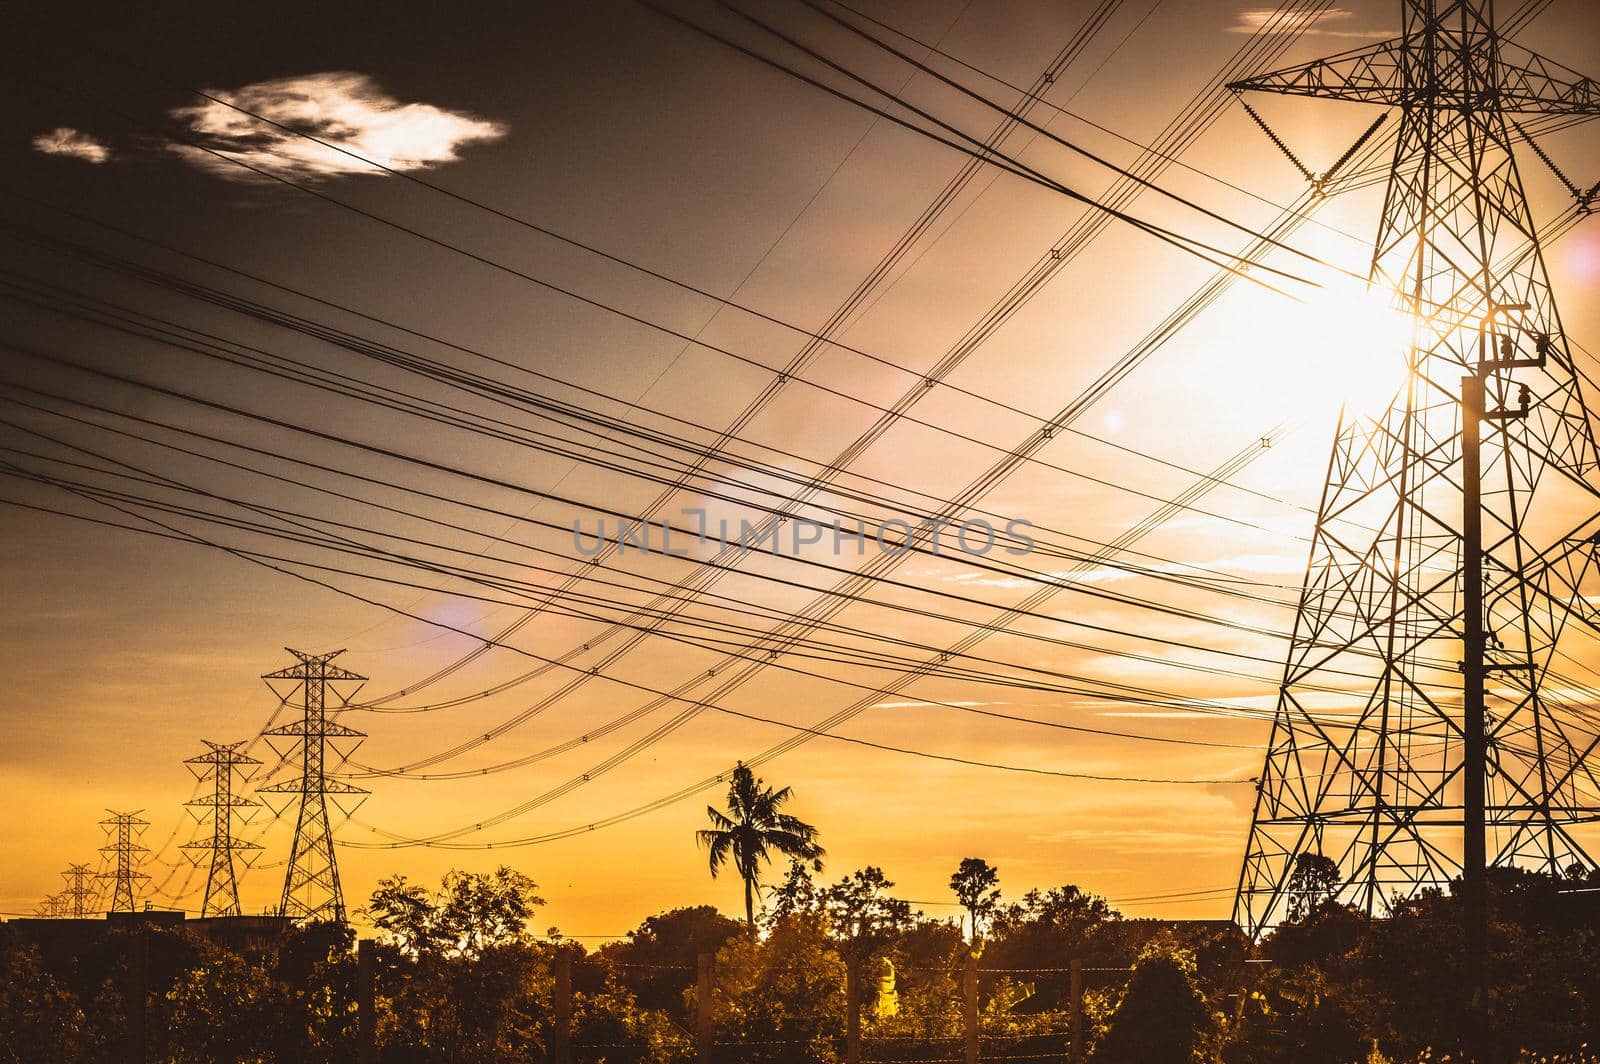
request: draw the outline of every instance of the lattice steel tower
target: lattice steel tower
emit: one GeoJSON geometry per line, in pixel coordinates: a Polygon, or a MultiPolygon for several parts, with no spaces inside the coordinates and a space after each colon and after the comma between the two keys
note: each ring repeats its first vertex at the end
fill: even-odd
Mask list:
{"type": "Polygon", "coordinates": [[[1408,379],[1381,416],[1340,418],[1238,888],[1235,918],[1254,935],[1282,920],[1298,855],[1324,853],[1343,873],[1339,899],[1382,914],[1393,897],[1465,879],[1469,922],[1486,862],[1560,873],[1572,864],[1594,867],[1575,834],[1600,814],[1599,788],[1585,760],[1597,747],[1587,697],[1559,673],[1572,649],[1600,629],[1580,586],[1592,593],[1598,486],[1595,436],[1552,295],[1515,155],[1522,119],[1544,127],[1600,113],[1600,86],[1499,36],[1490,0],[1403,0],[1401,37],[1296,68],[1261,75],[1233,87],[1398,107],[1402,118],[1373,264],[1373,283],[1392,291],[1415,318],[1408,379]]]}
{"type": "Polygon", "coordinates": [[[35,909],[35,916],[46,918],[63,918],[68,916],[67,898],[62,893],[48,895],[35,909]]]}
{"type": "Polygon", "coordinates": [[[87,863],[73,863],[61,875],[68,886],[59,894],[52,897],[59,903],[62,916],[82,920],[94,910],[98,894],[92,883],[96,876],[87,863]]]}
{"type": "Polygon", "coordinates": [[[183,847],[198,864],[202,851],[209,853],[209,868],[201,917],[241,915],[234,855],[239,854],[247,865],[261,849],[260,845],[235,837],[234,822],[245,823],[259,804],[253,799],[234,793],[235,780],[247,781],[252,768],[262,763],[239,750],[245,743],[222,744],[204,740],[208,753],[186,759],[185,764],[201,783],[209,779],[213,783],[212,793],[185,803],[196,816],[202,824],[209,819],[212,828],[210,840],[187,843],[183,847]]]}
{"type": "Polygon", "coordinates": [[[304,714],[299,721],[264,732],[270,745],[274,738],[294,738],[286,750],[277,750],[281,757],[300,756],[300,777],[257,789],[259,794],[298,795],[298,817],[279,910],[282,915],[308,920],[344,922],[345,910],[328,810],[329,795],[352,800],[351,808],[339,807],[348,817],[367,790],[328,776],[328,754],[333,751],[336,764],[349,757],[365,734],[327,718],[328,695],[332,691],[338,704],[346,704],[366,678],[330,663],[342,650],[315,656],[287,648],[299,660],[295,665],[263,676],[270,688],[275,680],[295,681],[287,690],[273,689],[286,704],[298,699],[304,714]],[[340,693],[335,685],[348,682],[358,685],[340,693]]]}
{"type": "Polygon", "coordinates": [[[134,912],[138,882],[151,878],[139,870],[144,856],[149,850],[137,841],[150,823],[140,817],[141,810],[122,814],[108,808],[109,817],[99,823],[107,833],[107,844],[100,849],[100,853],[111,860],[111,870],[97,874],[96,878],[111,880],[113,885],[111,901],[107,909],[111,912],[134,912]]]}

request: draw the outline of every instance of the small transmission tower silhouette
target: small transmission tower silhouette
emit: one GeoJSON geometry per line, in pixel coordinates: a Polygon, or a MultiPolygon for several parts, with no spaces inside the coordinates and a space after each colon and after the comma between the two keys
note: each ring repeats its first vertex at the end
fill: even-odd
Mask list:
{"type": "Polygon", "coordinates": [[[183,847],[197,864],[202,858],[201,851],[209,852],[209,868],[201,917],[241,915],[237,881],[235,854],[248,865],[261,848],[258,844],[234,837],[234,823],[248,823],[250,814],[260,806],[255,800],[235,793],[234,783],[248,781],[249,774],[260,761],[241,752],[242,742],[224,744],[203,740],[208,749],[207,753],[186,759],[185,764],[200,782],[212,781],[212,794],[185,802],[200,823],[210,820],[212,830],[210,840],[187,843],[183,847]]]}
{"type": "Polygon", "coordinates": [[[112,880],[113,885],[108,912],[135,912],[136,883],[151,878],[140,871],[143,857],[149,850],[137,841],[149,823],[140,817],[141,810],[128,813],[120,813],[108,809],[109,817],[99,823],[107,832],[107,844],[100,849],[101,854],[111,859],[112,867],[110,871],[99,873],[95,878],[112,880]]]}
{"type": "Polygon", "coordinates": [[[34,912],[36,916],[46,918],[63,918],[69,915],[67,899],[62,893],[47,895],[34,912]]]}
{"type": "Polygon", "coordinates": [[[286,647],[297,659],[297,664],[262,677],[286,705],[297,701],[304,712],[300,720],[263,733],[270,745],[274,739],[293,739],[283,750],[273,747],[285,759],[298,755],[301,769],[299,778],[259,788],[257,794],[298,796],[298,815],[279,912],[302,920],[344,922],[345,911],[328,808],[329,796],[348,817],[368,793],[365,789],[328,777],[328,755],[333,750],[336,764],[349,757],[365,734],[328,719],[327,708],[330,692],[338,705],[346,703],[366,678],[330,663],[342,650],[314,656],[286,647]],[[292,681],[285,691],[273,686],[273,681],[292,681]],[[356,685],[340,693],[337,684],[356,685]],[[338,804],[341,797],[350,807],[338,804]]]}
{"type": "Polygon", "coordinates": [[[62,916],[77,919],[83,919],[95,911],[98,893],[92,884],[96,876],[87,863],[73,863],[61,874],[67,885],[63,891],[54,897],[59,903],[62,916]]]}
{"type": "Polygon", "coordinates": [[[1339,900],[1382,914],[1394,899],[1462,880],[1470,982],[1483,979],[1485,866],[1516,865],[1554,874],[1594,864],[1573,834],[1600,815],[1586,761],[1600,742],[1580,694],[1554,669],[1600,630],[1594,601],[1600,490],[1594,430],[1555,304],[1517,162],[1518,115],[1547,124],[1600,114],[1600,85],[1501,36],[1490,0],[1401,0],[1402,36],[1316,62],[1251,78],[1231,88],[1393,106],[1403,115],[1373,260],[1372,283],[1394,293],[1414,321],[1407,380],[1382,415],[1340,418],[1241,873],[1235,918],[1254,936],[1280,921],[1294,892],[1294,871],[1305,855],[1325,855],[1340,870],[1339,900]]]}

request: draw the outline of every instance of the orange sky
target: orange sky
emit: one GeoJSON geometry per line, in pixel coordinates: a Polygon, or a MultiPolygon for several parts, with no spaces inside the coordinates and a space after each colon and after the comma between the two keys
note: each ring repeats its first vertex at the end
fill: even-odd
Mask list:
{"type": "MultiPolygon", "coordinates": [[[[1240,284],[981,501],[984,510],[1026,518],[1061,546],[1113,540],[1236,452],[1278,434],[1223,486],[1137,541],[1142,576],[1101,565],[1077,578],[1089,590],[1151,600],[1268,633],[1253,634],[1068,590],[1030,617],[973,651],[1002,662],[1226,703],[1221,715],[945,678],[918,681],[837,729],[838,734],[970,760],[1101,777],[1241,780],[1256,774],[1298,586],[1339,401],[1369,402],[1394,365],[1350,349],[1384,333],[1326,270],[1277,254],[1273,266],[1311,271],[1335,289],[1301,304],[1240,284]],[[927,704],[931,702],[1214,746],[1185,745],[1036,727],[927,704]],[[1162,578],[1204,570],[1277,600],[1259,603],[1162,578]]],[[[332,24],[312,43],[282,28],[251,53],[216,25],[198,29],[220,45],[203,61],[149,43],[173,82],[231,88],[333,70],[363,73],[398,100],[437,107],[405,127],[355,108],[338,114],[373,126],[371,151],[429,151],[426,178],[809,329],[826,320],[963,163],[962,157],[620,5],[548,7],[510,29],[364,39],[355,25],[332,24]]],[[[400,616],[205,549],[0,507],[4,708],[0,912],[29,913],[69,861],[94,860],[104,808],[145,809],[157,904],[194,904],[204,876],[168,866],[195,830],[179,808],[192,789],[182,758],[257,732],[276,704],[258,676],[289,663],[281,648],[346,649],[340,663],[372,678],[362,697],[399,692],[465,654],[520,611],[454,594],[344,582],[425,621],[400,616]]],[[[81,101],[38,97],[6,113],[17,181],[32,193],[605,395],[721,430],[772,380],[770,372],[650,331],[282,188],[236,180],[145,143],[81,101]],[[103,162],[30,150],[31,137],[62,126],[86,130],[111,146],[103,162]]],[[[1227,916],[1250,811],[1251,786],[1063,778],[955,764],[817,739],[758,770],[798,793],[792,810],[820,827],[831,877],[875,863],[912,899],[948,904],[947,877],[965,855],[995,863],[1006,895],[1071,882],[1114,899],[1218,889],[1197,899],[1122,904],[1129,915],[1227,916]]],[[[492,844],[578,829],[684,788],[794,734],[785,728],[707,711],[609,772],[599,768],[682,705],[517,769],[470,775],[576,738],[715,666],[720,655],[656,638],[635,650],[596,680],[515,728],[433,769],[461,780],[360,779],[374,793],[338,838],[362,844],[468,826],[573,781],[570,791],[463,841],[492,844]]],[[[904,420],[848,466],[882,490],[948,499],[1072,398],[1211,275],[1210,266],[1115,224],[978,348],[904,420]]],[[[738,884],[711,881],[692,837],[714,792],[572,838],[498,850],[340,849],[351,907],[394,871],[431,882],[448,868],[512,864],[535,877],[549,903],[538,922],[579,936],[616,936],[659,909],[708,901],[737,912],[738,884]]],[[[1085,210],[1036,184],[984,171],[833,339],[925,374],[1085,210]]],[[[659,485],[248,377],[23,315],[7,332],[260,410],[538,490],[637,514],[659,485]]],[[[388,178],[317,172],[315,187],[716,345],[777,366],[801,346],[790,334],[388,178]]],[[[1046,98],[1127,137],[1151,140],[1246,38],[1249,4],[1127,3],[1046,98]]],[[[875,635],[944,647],[1036,588],[1035,581],[946,559],[913,558],[832,622],[875,635]]],[[[743,439],[826,463],[880,415],[916,378],[835,348],[739,430],[743,439]]],[[[1090,4],[873,4],[872,13],[1016,83],[1029,83],[1082,22],[1090,4]]],[[[1253,226],[1301,191],[1295,172],[1234,105],[1160,183],[1253,226]]],[[[354,760],[392,768],[483,735],[572,679],[556,671],[433,713],[348,713],[369,738],[354,760]]],[[[855,700],[891,672],[789,657],[812,677],[770,667],[718,704],[806,727],[855,700]]],[[[1600,232],[1590,220],[1547,252],[1570,337],[1600,350],[1600,232]]],[[[1348,270],[1364,272],[1384,190],[1376,185],[1326,204],[1293,243],[1348,270]]],[[[571,570],[526,546],[573,555],[570,536],[434,501],[417,512],[463,520],[474,533],[435,534],[460,550],[571,570]]],[[[1371,118],[1356,106],[1267,99],[1260,110],[1314,168],[1336,158],[1371,118]]],[[[751,573],[825,587],[838,575],[791,562],[752,559],[713,588],[730,601],[793,611],[814,596],[751,573]]],[[[503,512],[593,528],[596,514],[498,487],[414,471],[407,482],[503,512]]],[[[293,505],[294,489],[126,443],[116,457],[275,505],[293,505]]],[[[1351,0],[1274,65],[1341,50],[1395,26],[1390,3],[1351,0]]],[[[3,378],[162,419],[178,406],[14,359],[3,378]]],[[[1524,42],[1578,67],[1600,47],[1600,22],[1571,0],[1559,0],[1524,42]]],[[[495,649],[394,707],[439,703],[496,687],[541,661],[495,649]]],[[[170,314],[183,302],[7,245],[11,264],[170,314]]],[[[324,445],[204,411],[183,422],[301,459],[334,455],[324,445]]],[[[596,622],[543,615],[507,639],[535,655],[558,658],[595,636],[596,622]]],[[[1067,185],[1099,191],[1111,174],[1019,134],[1010,148],[1067,185]]],[[[713,465],[721,481],[674,493],[664,510],[750,516],[707,493],[748,494],[752,475],[713,465]]],[[[1230,248],[1238,235],[1147,195],[1135,212],[1230,248]]],[[[1545,142],[1581,185],[1600,177],[1600,153],[1581,130],[1545,142]]],[[[1047,107],[1051,129],[1126,163],[1137,149],[1047,107]]],[[[368,531],[417,530],[404,519],[322,499],[317,511],[368,531]]],[[[1561,186],[1532,158],[1523,162],[1536,218],[1565,207],[1561,186]]],[[[634,578],[682,579],[691,562],[629,555],[615,563],[634,578]]],[[[245,911],[276,904],[283,872],[269,866],[244,878],[245,911]]],[[[50,232],[129,255],[146,252],[80,224],[52,221],[50,232]]],[[[355,363],[298,337],[281,348],[334,369],[355,363]]],[[[178,102],[146,88],[125,103],[155,121],[178,102]]],[[[340,454],[338,463],[376,478],[398,474],[395,462],[340,454]]],[[[281,822],[262,835],[267,866],[283,860],[289,835],[281,822]]],[[[912,82],[976,130],[993,119],[912,82]]],[[[208,307],[184,320],[257,336],[208,307]]],[[[1031,555],[1017,564],[1039,575],[1071,567],[1062,559],[1031,555]]],[[[346,316],[340,325],[400,343],[403,335],[346,316]]],[[[320,91],[362,99],[360,83],[319,81],[320,91]]],[[[549,583],[553,577],[509,564],[494,572],[549,583]]],[[[0,426],[6,447],[39,446],[0,426]]]]}

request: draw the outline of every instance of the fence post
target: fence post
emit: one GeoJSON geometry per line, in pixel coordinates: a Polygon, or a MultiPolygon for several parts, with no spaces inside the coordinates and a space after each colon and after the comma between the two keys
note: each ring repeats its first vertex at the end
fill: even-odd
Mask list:
{"type": "Polygon", "coordinates": [[[846,1056],[847,1064],[861,1064],[861,998],[857,963],[851,959],[846,961],[846,1002],[847,1006],[846,1043],[846,1056]]]}
{"type": "Polygon", "coordinates": [[[1069,978],[1069,1060],[1072,1064],[1082,1064],[1084,1057],[1083,1030],[1083,1001],[1082,964],[1080,959],[1074,958],[1070,961],[1069,978]]]}
{"type": "Polygon", "coordinates": [[[966,959],[964,978],[964,1003],[965,1055],[966,1064],[978,1064],[980,1045],[979,1039],[977,958],[969,954],[966,959]]]}
{"type": "Polygon", "coordinates": [[[709,953],[701,953],[698,958],[697,994],[697,1033],[698,1061],[702,1064],[710,1064],[712,1041],[712,1009],[714,956],[709,953]]]}
{"type": "Polygon", "coordinates": [[[376,1046],[375,983],[375,940],[365,938],[358,941],[357,955],[358,969],[358,1064],[376,1064],[377,1059],[376,1046]]]}
{"type": "Polygon", "coordinates": [[[570,1064],[571,1057],[570,1048],[572,1021],[572,952],[564,947],[558,947],[553,965],[554,983],[553,999],[554,1009],[554,1023],[551,1042],[551,1064],[570,1064]]]}

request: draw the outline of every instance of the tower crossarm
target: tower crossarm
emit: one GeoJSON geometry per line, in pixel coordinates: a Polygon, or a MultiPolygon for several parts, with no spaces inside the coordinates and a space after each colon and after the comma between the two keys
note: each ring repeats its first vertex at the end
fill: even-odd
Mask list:
{"type": "Polygon", "coordinates": [[[1501,112],[1574,117],[1600,116],[1600,83],[1518,44],[1503,40],[1479,41],[1464,38],[1461,50],[1437,49],[1431,54],[1424,53],[1423,35],[1393,39],[1232,83],[1228,87],[1236,92],[1253,91],[1395,106],[1450,108],[1497,106],[1501,112]],[[1476,48],[1492,47],[1497,58],[1487,66],[1495,75],[1482,82],[1453,73],[1476,48]],[[1403,76],[1407,67],[1426,64],[1437,76],[1421,82],[1403,76]]]}
{"type": "Polygon", "coordinates": [[[1397,38],[1366,46],[1297,66],[1283,68],[1229,84],[1228,88],[1236,92],[1255,91],[1393,105],[1403,101],[1401,67],[1404,39],[1397,38]]]}
{"type": "Polygon", "coordinates": [[[339,780],[325,777],[319,781],[308,782],[299,778],[290,779],[258,788],[258,793],[269,794],[297,794],[362,795],[370,793],[367,789],[339,780]]]}
{"type": "Polygon", "coordinates": [[[316,738],[320,736],[327,738],[365,738],[366,733],[342,724],[325,720],[308,724],[302,719],[261,732],[263,736],[279,737],[316,738]]]}
{"type": "Polygon", "coordinates": [[[1503,111],[1570,116],[1600,116],[1600,82],[1514,43],[1501,42],[1498,68],[1500,106],[1503,111]]]}

